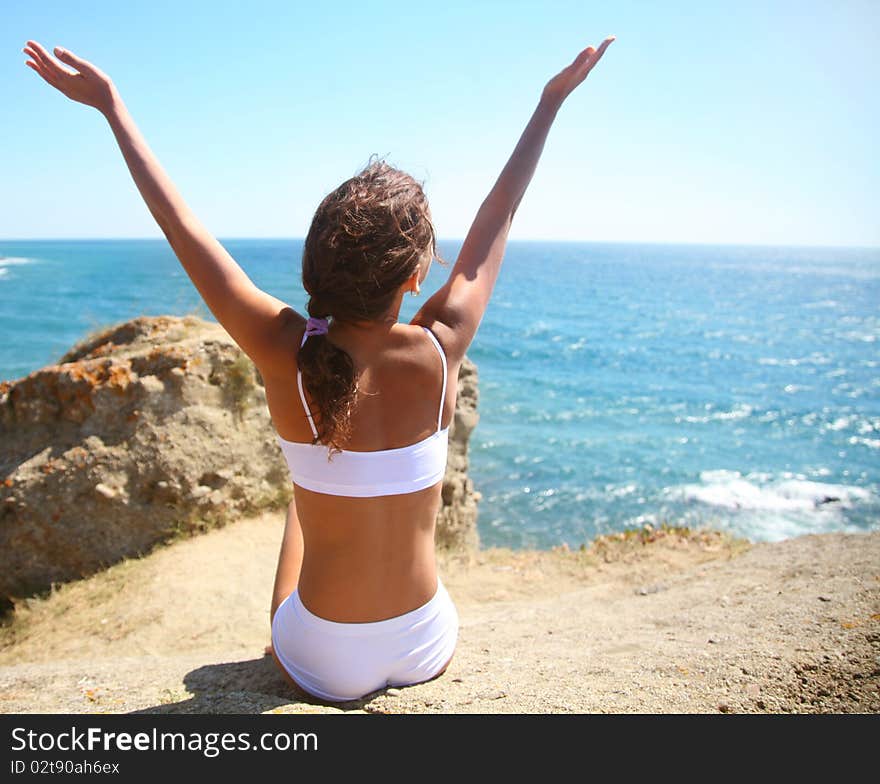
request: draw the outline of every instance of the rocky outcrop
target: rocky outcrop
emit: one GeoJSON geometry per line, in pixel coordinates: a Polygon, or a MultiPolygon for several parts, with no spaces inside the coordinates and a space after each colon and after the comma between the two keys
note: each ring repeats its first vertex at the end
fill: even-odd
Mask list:
{"type": "MultiPolygon", "coordinates": [[[[105,330],[75,346],[58,362],[16,381],[0,383],[0,598],[28,595],[60,582],[83,577],[123,558],[147,552],[158,543],[229,522],[263,509],[282,508],[292,499],[292,486],[269,417],[262,381],[251,362],[218,324],[193,317],[142,317],[105,330]]],[[[476,546],[476,494],[467,473],[467,443],[477,420],[477,378],[475,366],[466,358],[460,374],[457,409],[450,435],[450,454],[438,522],[437,544],[445,549],[476,546]]]]}
{"type": "Polygon", "coordinates": [[[477,523],[477,503],[481,497],[481,493],[475,491],[473,483],[469,476],[469,445],[470,437],[478,421],[478,377],[476,365],[465,357],[458,375],[458,388],[455,415],[449,432],[449,453],[442,491],[442,504],[438,517],[436,532],[436,543],[439,548],[455,550],[476,550],[479,545],[477,523]]]}

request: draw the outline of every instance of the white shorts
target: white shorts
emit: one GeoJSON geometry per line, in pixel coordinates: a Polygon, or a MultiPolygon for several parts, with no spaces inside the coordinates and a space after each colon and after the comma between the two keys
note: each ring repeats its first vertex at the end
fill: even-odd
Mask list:
{"type": "Polygon", "coordinates": [[[400,616],[376,622],[358,623],[342,623],[327,620],[315,615],[305,608],[296,589],[278,608],[272,622],[272,643],[277,658],[299,686],[320,699],[333,702],[352,701],[388,686],[406,686],[429,680],[436,676],[453,655],[457,640],[459,619],[456,609],[445,587],[439,579],[435,596],[422,606],[400,616]]]}

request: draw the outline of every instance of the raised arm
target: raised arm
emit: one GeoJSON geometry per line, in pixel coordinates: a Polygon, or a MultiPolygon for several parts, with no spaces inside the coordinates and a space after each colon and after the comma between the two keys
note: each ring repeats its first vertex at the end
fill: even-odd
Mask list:
{"type": "Polygon", "coordinates": [[[305,320],[286,304],[256,287],[243,270],[194,215],[150,149],[109,77],[92,64],[59,47],[54,50],[57,58],[77,70],[71,71],[58,64],[39,43],[29,40],[23,51],[33,59],[25,63],[69,99],[98,109],[107,119],[135,183],[147,206],[193,283],[216,318],[240,347],[264,373],[280,365],[288,351],[286,325],[293,319],[305,320]]]}
{"type": "Polygon", "coordinates": [[[460,360],[470,346],[484,315],[500,269],[513,217],[534,174],[550,128],[561,105],[568,96],[586,77],[616,37],[610,36],[596,49],[591,46],[580,52],[573,62],[548,82],[543,91],[538,104],[509,159],[492,189],[480,207],[446,283],[422,307],[411,322],[431,327],[441,340],[450,359],[460,360]]]}

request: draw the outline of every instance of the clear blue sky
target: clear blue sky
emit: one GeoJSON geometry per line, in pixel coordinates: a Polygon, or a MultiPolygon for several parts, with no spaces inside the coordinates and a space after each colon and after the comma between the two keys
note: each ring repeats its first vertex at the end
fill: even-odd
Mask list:
{"type": "Polygon", "coordinates": [[[880,3],[875,1],[589,2],[336,2],[161,0],[3,2],[0,40],[0,98],[4,107],[0,153],[0,238],[161,237],[132,182],[108,126],[98,113],[61,96],[24,65],[23,45],[28,38],[67,48],[109,72],[149,143],[195,212],[218,237],[303,237],[323,195],[363,166],[374,152],[424,181],[440,237],[461,238],[512,150],[546,82],[585,46],[618,36],[599,65],[559,112],[537,173],[515,219],[511,239],[880,246],[880,3]]]}

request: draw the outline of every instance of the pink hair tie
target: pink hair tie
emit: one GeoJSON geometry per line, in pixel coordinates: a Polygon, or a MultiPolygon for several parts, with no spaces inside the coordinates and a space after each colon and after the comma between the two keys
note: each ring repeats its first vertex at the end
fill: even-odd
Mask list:
{"type": "Polygon", "coordinates": [[[328,330],[329,323],[327,318],[320,318],[310,317],[308,320],[305,334],[308,336],[326,334],[328,330]]]}

